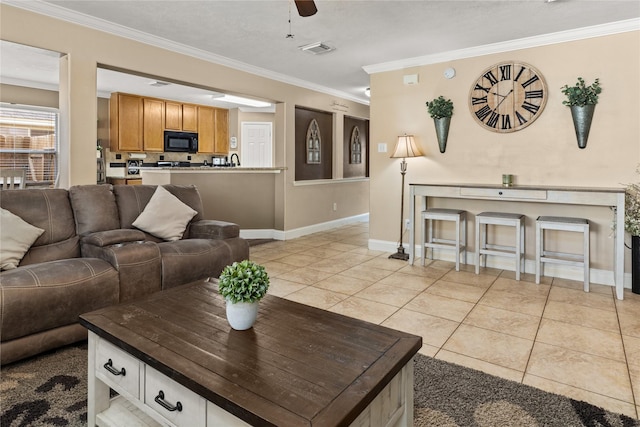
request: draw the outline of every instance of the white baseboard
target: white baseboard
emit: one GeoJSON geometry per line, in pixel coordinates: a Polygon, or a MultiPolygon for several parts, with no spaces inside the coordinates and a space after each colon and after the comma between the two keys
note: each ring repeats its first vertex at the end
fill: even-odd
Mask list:
{"type": "Polygon", "coordinates": [[[247,239],[265,239],[288,240],[319,232],[330,230],[339,227],[360,222],[369,222],[369,213],[339,219],[286,231],[271,229],[240,229],[240,237],[247,239]]]}
{"type": "MultiPolygon", "coordinates": [[[[546,276],[556,277],[571,280],[583,281],[583,275],[582,269],[578,267],[550,264],[544,266],[544,272],[546,276]]],[[[614,275],[613,271],[590,268],[590,283],[614,286],[614,275]]],[[[493,256],[488,258],[486,267],[508,270],[514,270],[514,266],[513,261],[503,257],[493,256]]],[[[398,244],[393,242],[370,239],[368,245],[369,249],[373,250],[389,252],[391,253],[396,252],[398,244]]],[[[454,252],[450,251],[435,250],[435,258],[441,260],[455,262],[454,252]]],[[[535,274],[535,261],[528,258],[525,262],[525,272],[535,274]]],[[[467,263],[475,266],[476,256],[475,251],[467,253],[467,263]]],[[[624,287],[631,290],[631,273],[625,273],[624,278],[624,287]]],[[[420,263],[421,249],[418,245],[415,252],[418,264],[420,263]]],[[[405,250],[408,250],[408,245],[404,243],[405,250]]]]}

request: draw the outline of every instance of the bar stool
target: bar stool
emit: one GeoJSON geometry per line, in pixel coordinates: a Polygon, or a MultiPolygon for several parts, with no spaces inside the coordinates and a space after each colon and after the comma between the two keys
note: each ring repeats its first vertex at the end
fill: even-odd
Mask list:
{"type": "Polygon", "coordinates": [[[456,261],[456,271],[459,271],[460,265],[460,258],[464,252],[464,261],[465,265],[467,261],[467,252],[466,248],[467,242],[467,232],[466,211],[454,209],[431,208],[421,212],[422,224],[423,224],[422,233],[422,249],[421,260],[423,267],[425,264],[425,257],[429,247],[431,250],[431,255],[430,259],[433,259],[434,253],[434,249],[451,250],[455,251],[456,261]],[[433,226],[434,221],[454,221],[456,227],[455,240],[439,238],[435,237],[433,226]]]}
{"type": "Polygon", "coordinates": [[[521,214],[494,212],[483,212],[476,215],[476,231],[475,235],[477,247],[477,252],[475,273],[479,275],[480,262],[481,256],[484,255],[484,265],[486,268],[486,259],[487,255],[492,255],[513,258],[516,260],[516,280],[520,280],[521,264],[524,271],[525,245],[525,231],[524,222],[525,216],[521,214]],[[515,227],[515,246],[509,246],[490,244],[487,243],[487,225],[508,226],[515,227]]]}
{"type": "Polygon", "coordinates": [[[540,284],[540,277],[543,272],[543,263],[551,263],[578,266],[584,268],[584,291],[589,292],[590,275],[589,252],[590,248],[589,233],[590,225],[587,219],[579,218],[547,216],[541,216],[537,218],[536,225],[536,284],[540,284]],[[545,250],[544,241],[544,230],[554,230],[583,233],[583,254],[578,254],[549,251],[545,250]]]}

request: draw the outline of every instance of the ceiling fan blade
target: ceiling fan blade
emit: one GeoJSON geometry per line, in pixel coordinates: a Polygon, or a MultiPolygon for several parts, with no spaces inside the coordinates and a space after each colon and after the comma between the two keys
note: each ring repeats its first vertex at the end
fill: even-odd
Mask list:
{"type": "Polygon", "coordinates": [[[294,0],[300,16],[305,17],[311,16],[315,14],[317,10],[316,6],[313,0],[294,0]]]}

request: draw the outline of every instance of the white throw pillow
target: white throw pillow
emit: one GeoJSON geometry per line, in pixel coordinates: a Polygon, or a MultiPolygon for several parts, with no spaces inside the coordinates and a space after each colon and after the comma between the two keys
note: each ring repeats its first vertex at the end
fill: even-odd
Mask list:
{"type": "Polygon", "coordinates": [[[173,241],[178,240],[182,237],[189,222],[196,214],[198,213],[161,186],[159,185],[143,211],[132,224],[134,226],[150,234],[168,241],[173,241]]]}
{"type": "Polygon", "coordinates": [[[28,223],[18,216],[7,210],[0,208],[0,270],[4,270],[15,269],[31,246],[45,230],[36,227],[28,223]]]}

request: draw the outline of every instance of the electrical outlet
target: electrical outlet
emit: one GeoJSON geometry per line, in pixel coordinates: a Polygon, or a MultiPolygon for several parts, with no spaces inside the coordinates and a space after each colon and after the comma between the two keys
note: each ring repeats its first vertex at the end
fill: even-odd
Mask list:
{"type": "Polygon", "coordinates": [[[333,211],[337,211],[337,203],[334,202],[333,205],[333,211]]]}
{"type": "Polygon", "coordinates": [[[405,221],[405,230],[409,230],[410,228],[410,219],[406,218],[405,221]]]}
{"type": "Polygon", "coordinates": [[[386,153],[387,151],[387,144],[385,143],[378,143],[378,152],[381,153],[386,153]]]}

